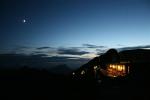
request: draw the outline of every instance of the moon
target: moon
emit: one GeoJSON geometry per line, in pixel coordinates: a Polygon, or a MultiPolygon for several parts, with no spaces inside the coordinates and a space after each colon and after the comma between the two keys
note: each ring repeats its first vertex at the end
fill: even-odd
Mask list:
{"type": "Polygon", "coordinates": [[[21,21],[24,23],[26,23],[26,20],[24,19],[21,21]]]}

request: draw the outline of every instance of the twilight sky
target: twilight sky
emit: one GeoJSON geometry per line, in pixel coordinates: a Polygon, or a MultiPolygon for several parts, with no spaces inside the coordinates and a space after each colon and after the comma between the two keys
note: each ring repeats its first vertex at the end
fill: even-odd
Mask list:
{"type": "Polygon", "coordinates": [[[46,60],[50,63],[63,63],[72,64],[72,63],[81,65],[81,64],[86,62],[87,59],[91,59],[99,54],[104,52],[110,48],[115,48],[121,50],[136,48],[150,48],[150,11],[150,4],[149,0],[1,0],[0,3],[0,55],[11,54],[29,56],[37,55],[43,58],[44,57],[50,59],[50,60],[46,60]],[[55,58],[62,58],[59,61],[55,58]],[[53,57],[56,59],[51,60],[53,57]],[[68,60],[64,61],[64,58],[68,60]]]}

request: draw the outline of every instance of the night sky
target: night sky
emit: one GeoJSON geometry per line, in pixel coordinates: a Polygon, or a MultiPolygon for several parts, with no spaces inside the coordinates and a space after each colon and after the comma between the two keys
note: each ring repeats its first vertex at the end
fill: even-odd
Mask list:
{"type": "Polygon", "coordinates": [[[150,4],[149,0],[0,0],[0,53],[1,65],[5,65],[5,63],[16,64],[18,63],[23,65],[38,66],[45,66],[61,64],[66,64],[72,68],[76,68],[85,63],[90,59],[102,53],[111,48],[116,48],[117,50],[121,50],[143,48],[150,49],[150,38],[150,4]],[[10,61],[10,57],[17,59],[26,59],[24,60],[20,60],[10,61]],[[34,65],[35,62],[42,62],[35,65],[34,65]]]}

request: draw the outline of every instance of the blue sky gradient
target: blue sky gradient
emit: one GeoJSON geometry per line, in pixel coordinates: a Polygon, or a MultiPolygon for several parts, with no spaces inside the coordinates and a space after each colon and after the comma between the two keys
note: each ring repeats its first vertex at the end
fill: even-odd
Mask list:
{"type": "Polygon", "coordinates": [[[150,4],[149,0],[1,0],[0,3],[1,16],[0,21],[0,43],[1,47],[0,52],[1,54],[6,53],[16,53],[31,54],[35,53],[40,52],[49,56],[49,57],[56,56],[66,56],[84,58],[92,58],[96,56],[101,52],[104,52],[110,48],[115,48],[121,50],[120,48],[144,47],[150,44],[150,27],[150,4]],[[74,54],[64,53],[59,53],[59,50],[64,50],[74,54]],[[89,48],[86,44],[92,45],[96,48],[89,48]],[[40,50],[36,48],[41,48],[44,47],[49,47],[40,50]],[[24,19],[27,22],[23,22],[24,19]]]}

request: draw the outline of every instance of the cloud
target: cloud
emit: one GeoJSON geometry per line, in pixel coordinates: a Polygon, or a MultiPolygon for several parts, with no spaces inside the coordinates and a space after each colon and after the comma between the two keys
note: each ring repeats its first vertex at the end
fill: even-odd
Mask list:
{"type": "Polygon", "coordinates": [[[18,49],[27,49],[31,47],[25,46],[17,46],[18,49]]]}
{"type": "Polygon", "coordinates": [[[124,46],[126,45],[118,44],[116,45],[119,46],[124,46]]]}
{"type": "Polygon", "coordinates": [[[5,48],[4,48],[1,50],[0,51],[1,54],[30,54],[36,50],[34,47],[24,46],[13,46],[15,47],[5,48]]]}
{"type": "Polygon", "coordinates": [[[19,52],[17,51],[22,52],[24,51],[32,48],[25,46],[16,46],[18,47],[14,47],[12,50],[12,52],[19,52]]]}
{"type": "Polygon", "coordinates": [[[150,45],[144,45],[140,46],[136,46],[128,47],[118,48],[119,51],[127,50],[140,49],[146,49],[150,48],[150,45]]]}
{"type": "Polygon", "coordinates": [[[96,49],[97,53],[97,55],[101,55],[105,53],[107,50],[108,49],[103,50],[105,49],[96,49]]]}
{"type": "Polygon", "coordinates": [[[33,54],[42,54],[44,52],[42,51],[34,51],[33,54]]]}
{"type": "Polygon", "coordinates": [[[84,47],[89,48],[108,48],[105,46],[100,46],[89,44],[83,44],[84,47]]]}
{"type": "Polygon", "coordinates": [[[66,64],[72,68],[77,68],[89,61],[89,59],[79,58],[75,57],[61,56],[54,56],[50,57],[45,54],[36,54],[32,55],[18,54],[0,54],[0,65],[1,67],[10,68],[10,67],[13,68],[26,66],[38,68],[49,68],[54,67],[60,64],[66,64]]]}
{"type": "Polygon", "coordinates": [[[47,57],[47,55],[45,54],[33,54],[29,56],[33,57],[47,57]]]}
{"type": "Polygon", "coordinates": [[[32,55],[18,54],[0,54],[1,58],[0,59],[0,66],[7,68],[11,68],[10,67],[14,68],[23,66],[36,67],[41,67],[48,66],[48,61],[49,61],[47,57],[45,56],[47,55],[42,54],[36,55],[32,55]]]}
{"type": "Polygon", "coordinates": [[[73,48],[59,48],[58,50],[58,54],[63,54],[76,55],[81,55],[88,54],[90,52],[84,51],[80,51],[79,49],[73,48]]]}
{"type": "Polygon", "coordinates": [[[40,50],[51,49],[53,47],[40,47],[35,49],[40,50]]]}
{"type": "MultiPolygon", "coordinates": [[[[96,55],[96,51],[95,50],[97,49],[92,49],[92,50],[88,48],[82,46],[78,47],[53,47],[45,46],[43,47],[19,47],[16,49],[10,50],[13,52],[5,52],[5,54],[22,54],[31,56],[31,55],[35,57],[35,55],[37,55],[41,57],[39,57],[37,58],[44,57],[54,57],[59,56],[59,58],[59,60],[61,56],[62,57],[67,56],[68,57],[67,60],[70,59],[77,59],[82,58],[87,59],[85,58],[89,59],[90,56],[92,58],[95,53],[96,55]],[[42,56],[40,56],[41,54],[42,56]]],[[[66,58],[62,58],[63,60],[66,58]]],[[[3,51],[2,53],[4,54],[3,51]]],[[[54,59],[57,60],[58,60],[58,59],[54,59]]],[[[30,56],[29,58],[31,58],[30,56]]]]}

